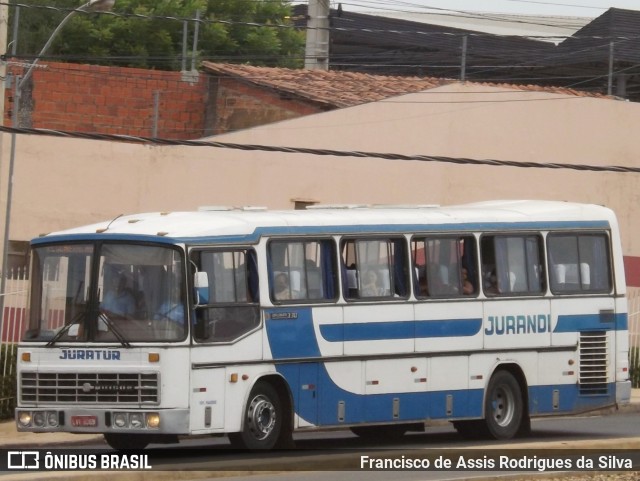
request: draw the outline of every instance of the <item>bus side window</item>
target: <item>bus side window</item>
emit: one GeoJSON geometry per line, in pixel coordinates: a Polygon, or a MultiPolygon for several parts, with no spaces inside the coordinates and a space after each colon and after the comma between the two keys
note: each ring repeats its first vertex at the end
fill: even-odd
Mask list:
{"type": "Polygon", "coordinates": [[[568,233],[566,234],[549,234],[547,239],[548,255],[551,289],[553,293],[610,292],[612,284],[611,266],[607,236],[603,233],[590,233],[580,234],[568,233]]]}
{"type": "Polygon", "coordinates": [[[257,327],[260,322],[258,302],[258,279],[256,255],[252,249],[237,249],[235,250],[208,250],[197,251],[192,255],[192,259],[198,270],[207,273],[209,294],[208,300],[206,305],[197,306],[196,313],[195,337],[198,342],[229,342],[235,340],[257,327]]]}
{"type": "Polygon", "coordinates": [[[348,239],[342,242],[342,264],[344,295],[347,300],[377,298],[406,298],[409,293],[408,268],[406,242],[404,238],[395,238],[391,239],[348,239]]]}
{"type": "Polygon", "coordinates": [[[545,289],[545,283],[540,261],[543,257],[542,243],[539,235],[526,235],[484,235],[481,240],[481,251],[483,270],[482,274],[484,291],[486,296],[507,295],[515,293],[528,294],[543,294],[545,289]]]}
{"type": "Polygon", "coordinates": [[[478,293],[476,243],[474,236],[438,237],[429,238],[418,238],[412,240],[412,260],[416,278],[415,278],[414,291],[417,298],[471,296],[478,293]]]}
{"type": "Polygon", "coordinates": [[[271,301],[277,304],[291,302],[301,303],[331,301],[337,299],[337,289],[336,252],[334,240],[329,239],[318,240],[271,240],[268,245],[268,260],[271,301]]]}

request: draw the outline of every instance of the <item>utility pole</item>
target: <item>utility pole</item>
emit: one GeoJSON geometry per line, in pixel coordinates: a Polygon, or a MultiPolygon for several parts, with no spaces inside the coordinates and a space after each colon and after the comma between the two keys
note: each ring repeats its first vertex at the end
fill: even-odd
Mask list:
{"type": "Polygon", "coordinates": [[[329,26],[329,19],[330,11],[329,0],[309,0],[307,16],[306,46],[305,53],[305,69],[314,70],[323,70],[327,71],[329,68],[329,41],[330,35],[329,26]]]}
{"type": "MultiPolygon", "coordinates": [[[[4,103],[5,91],[7,87],[7,50],[9,31],[9,6],[8,2],[3,2],[0,6],[0,55],[4,56],[0,61],[0,125],[4,125],[4,103]]],[[[4,134],[0,133],[0,192],[6,192],[7,177],[8,167],[5,166],[7,156],[3,155],[2,149],[3,145],[4,134]]],[[[5,268],[0,258],[0,273],[5,277],[5,268]]],[[[0,244],[0,249],[4,249],[4,245],[0,244]]],[[[0,290],[0,295],[5,293],[0,290]]]]}
{"type": "MultiPolygon", "coordinates": [[[[0,61],[0,125],[4,126],[5,96],[7,73],[7,58],[8,36],[8,19],[9,7],[8,2],[3,2],[0,6],[0,53],[3,57],[0,61]]],[[[0,344],[4,336],[4,297],[4,287],[0,292],[0,344]]],[[[1,181],[5,162],[2,160],[6,158],[3,151],[5,134],[0,132],[0,179],[1,181]]],[[[0,276],[3,281],[6,277],[6,272],[4,262],[0,267],[0,276]]],[[[2,253],[5,249],[5,245],[0,246],[2,253]]],[[[0,181],[0,193],[3,189],[0,181]]]]}

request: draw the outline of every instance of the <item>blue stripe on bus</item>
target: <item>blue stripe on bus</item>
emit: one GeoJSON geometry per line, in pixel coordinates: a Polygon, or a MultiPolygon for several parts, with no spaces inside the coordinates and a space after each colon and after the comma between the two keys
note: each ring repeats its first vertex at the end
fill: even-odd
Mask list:
{"type": "Polygon", "coordinates": [[[553,332],[558,333],[576,332],[592,330],[628,330],[628,318],[627,313],[605,313],[599,314],[559,315],[556,326],[553,332]]]}
{"type": "Polygon", "coordinates": [[[329,342],[353,341],[389,340],[420,338],[461,337],[473,336],[479,333],[482,325],[482,319],[475,319],[434,320],[424,321],[399,321],[331,324],[321,325],[320,330],[322,337],[329,342]]]}
{"type": "Polygon", "coordinates": [[[89,240],[109,240],[155,242],[166,244],[173,243],[205,243],[209,242],[214,243],[226,242],[233,243],[255,243],[264,235],[300,235],[304,234],[317,235],[363,233],[392,233],[403,234],[409,232],[434,232],[507,230],[511,231],[533,229],[539,230],[581,228],[590,229],[607,229],[611,226],[607,220],[595,220],[593,221],[550,221],[522,222],[485,222],[447,223],[411,224],[336,225],[318,226],[283,226],[259,227],[247,234],[198,236],[189,237],[181,236],[160,236],[151,234],[99,233],[91,233],[55,234],[32,239],[31,244],[36,245],[52,242],[89,240]]]}
{"type": "MultiPolygon", "coordinates": [[[[358,394],[344,390],[333,381],[324,363],[320,362],[278,364],[278,360],[297,358],[317,358],[321,356],[313,324],[311,308],[277,308],[267,310],[266,330],[276,369],[284,377],[291,388],[296,414],[309,423],[320,426],[397,421],[407,422],[434,419],[479,418],[483,416],[482,410],[484,389],[374,394],[358,394]],[[338,419],[339,405],[344,405],[344,418],[338,419]],[[448,412],[447,396],[452,398],[452,411],[448,412]]],[[[610,383],[605,394],[594,396],[582,396],[576,384],[542,386],[529,386],[529,408],[531,414],[566,413],[591,409],[611,404],[615,401],[615,385],[610,383]],[[559,406],[554,405],[554,399],[559,399],[559,406]]],[[[578,321],[571,316],[566,316],[561,325],[564,330],[578,321]]],[[[470,326],[477,324],[478,319],[469,319],[470,326]]],[[[594,322],[597,316],[582,316],[594,322]]],[[[626,315],[616,321],[626,322],[626,315]]]]}
{"type": "Polygon", "coordinates": [[[320,357],[321,355],[312,321],[312,311],[311,307],[297,308],[270,309],[266,310],[266,328],[273,359],[320,357]],[[279,314],[284,314],[280,319],[279,314]]]}
{"type": "Polygon", "coordinates": [[[402,234],[406,233],[463,231],[468,232],[474,231],[507,230],[511,231],[536,229],[541,230],[581,228],[588,229],[607,229],[611,226],[607,220],[595,220],[593,221],[556,221],[516,222],[477,222],[455,223],[440,223],[436,222],[425,224],[386,224],[307,226],[281,226],[259,227],[252,233],[246,235],[230,236],[215,236],[196,238],[178,238],[183,242],[188,242],[195,239],[200,242],[209,240],[218,241],[223,238],[225,242],[257,242],[262,236],[271,235],[318,235],[364,233],[393,233],[402,234]]]}

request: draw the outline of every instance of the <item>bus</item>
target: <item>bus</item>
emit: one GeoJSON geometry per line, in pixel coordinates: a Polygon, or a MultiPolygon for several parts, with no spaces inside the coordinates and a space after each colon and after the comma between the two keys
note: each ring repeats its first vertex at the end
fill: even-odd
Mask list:
{"type": "Polygon", "coordinates": [[[449,420],[460,434],[505,440],[529,431],[533,417],[576,414],[630,402],[628,325],[621,240],[614,212],[601,206],[555,201],[508,200],[453,206],[319,206],[305,210],[273,211],[262,208],[202,208],[192,212],[163,212],[121,216],[107,222],[44,235],[32,241],[29,322],[18,349],[16,422],[18,431],[101,433],[113,449],[144,449],[148,444],[178,442],[178,435],[227,435],[232,445],[251,450],[291,446],[294,432],[343,428],[363,437],[400,436],[435,420],[449,420]]]}

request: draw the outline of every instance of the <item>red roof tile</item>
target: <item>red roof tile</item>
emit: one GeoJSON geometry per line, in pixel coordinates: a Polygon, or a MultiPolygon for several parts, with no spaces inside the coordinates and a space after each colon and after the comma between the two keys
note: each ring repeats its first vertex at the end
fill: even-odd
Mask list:
{"type": "Polygon", "coordinates": [[[341,108],[384,99],[394,96],[421,91],[454,82],[446,79],[373,75],[343,71],[330,71],[260,67],[245,65],[203,62],[203,70],[209,73],[237,77],[249,82],[300,96],[319,103],[341,108]]]}
{"type": "MultiPolygon", "coordinates": [[[[390,97],[417,92],[456,82],[458,80],[429,77],[385,76],[343,71],[331,71],[261,67],[239,64],[224,64],[204,61],[202,65],[204,71],[208,73],[240,78],[247,82],[295,95],[318,103],[337,108],[342,108],[385,99],[390,97]]],[[[521,85],[467,82],[472,84],[514,89],[524,91],[533,91],[562,94],[574,96],[606,97],[600,94],[594,94],[561,87],[544,87],[536,85],[521,85]]]]}

